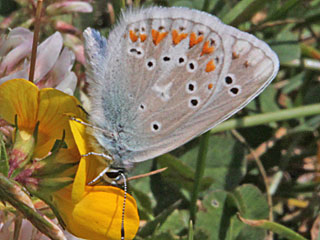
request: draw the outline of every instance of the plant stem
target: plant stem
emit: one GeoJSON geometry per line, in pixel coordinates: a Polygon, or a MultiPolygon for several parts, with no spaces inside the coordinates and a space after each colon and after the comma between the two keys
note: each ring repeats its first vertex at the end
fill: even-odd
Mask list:
{"type": "Polygon", "coordinates": [[[41,232],[53,240],[66,240],[64,235],[60,228],[55,224],[45,217],[40,214],[34,207],[29,197],[21,188],[21,187],[12,180],[7,178],[2,174],[0,172],[0,200],[8,202],[19,211],[41,232]]]}
{"type": "Polygon", "coordinates": [[[211,130],[210,133],[214,133],[233,129],[238,128],[243,128],[248,127],[255,126],[276,121],[281,121],[295,118],[299,118],[308,116],[313,115],[320,114],[320,104],[314,104],[306,106],[283,110],[275,112],[269,113],[259,114],[252,116],[245,117],[240,119],[232,119],[224,122],[220,124],[216,127],[211,130]]]}
{"type": "Polygon", "coordinates": [[[197,161],[195,176],[195,180],[193,190],[191,197],[190,208],[190,219],[192,222],[194,227],[195,223],[195,222],[197,206],[196,207],[200,186],[200,185],[202,178],[203,177],[206,164],[206,161],[208,149],[208,144],[209,140],[210,132],[205,132],[200,138],[200,144],[198,156],[197,161]]]}
{"type": "Polygon", "coordinates": [[[209,6],[209,0],[204,0],[203,6],[202,9],[203,11],[207,11],[209,6]]]}
{"type": "Polygon", "coordinates": [[[34,80],[34,75],[36,62],[37,48],[39,35],[40,27],[40,20],[41,16],[42,4],[43,0],[38,0],[37,3],[36,15],[35,22],[33,40],[32,51],[31,58],[29,76],[29,81],[33,82],[34,80]]]}

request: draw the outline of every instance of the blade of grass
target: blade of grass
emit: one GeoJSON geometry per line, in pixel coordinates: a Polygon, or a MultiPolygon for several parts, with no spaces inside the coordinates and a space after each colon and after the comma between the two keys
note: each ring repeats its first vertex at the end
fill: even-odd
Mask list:
{"type": "Polygon", "coordinates": [[[308,240],[297,233],[290,229],[280,224],[273,222],[272,222],[265,220],[255,220],[245,219],[243,218],[238,214],[239,219],[244,223],[254,227],[258,227],[264,229],[269,230],[280,235],[281,236],[285,237],[286,239],[295,240],[308,240]]]}
{"type": "Polygon", "coordinates": [[[194,233],[192,221],[190,219],[189,223],[188,240],[193,240],[194,238],[194,233]]]}
{"type": "Polygon", "coordinates": [[[201,180],[204,174],[208,149],[208,144],[209,140],[210,132],[207,132],[200,137],[200,144],[198,156],[197,161],[195,176],[195,180],[193,190],[191,197],[190,208],[190,220],[194,223],[195,223],[197,204],[198,195],[199,193],[201,180]]]}
{"type": "Polygon", "coordinates": [[[6,150],[4,141],[3,140],[3,136],[0,132],[0,172],[6,176],[8,176],[9,168],[9,161],[6,150]]]}
{"type": "Polygon", "coordinates": [[[248,20],[261,9],[265,6],[264,5],[269,1],[263,0],[242,0],[233,7],[222,19],[223,22],[230,25],[237,26],[242,23],[248,20]]]}
{"type": "Polygon", "coordinates": [[[252,116],[245,117],[240,119],[232,119],[224,122],[219,125],[211,130],[210,133],[214,133],[233,129],[238,128],[250,127],[277,121],[282,121],[291,119],[296,118],[306,117],[308,116],[320,114],[320,104],[313,104],[305,106],[289,109],[287,109],[275,112],[259,114],[252,116]]]}
{"type": "Polygon", "coordinates": [[[298,4],[302,2],[299,0],[289,0],[285,2],[280,6],[279,6],[278,10],[268,17],[266,21],[269,21],[281,19],[285,18],[290,10],[296,6],[298,4]]]}

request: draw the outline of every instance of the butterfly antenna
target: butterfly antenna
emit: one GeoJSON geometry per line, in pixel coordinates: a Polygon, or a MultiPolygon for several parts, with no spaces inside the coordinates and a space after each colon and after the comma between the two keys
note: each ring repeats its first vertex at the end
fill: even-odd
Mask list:
{"type": "Polygon", "coordinates": [[[87,123],[76,118],[71,116],[70,118],[69,116],[70,120],[71,120],[79,123],[86,126],[99,131],[104,132],[107,137],[112,138],[114,137],[114,135],[106,130],[93,125],[89,123],[87,123]]]}
{"type": "Polygon", "coordinates": [[[77,107],[78,107],[84,112],[87,117],[90,116],[90,115],[83,106],[78,104],[77,107]]]}
{"type": "Polygon", "coordinates": [[[121,240],[124,240],[125,238],[124,220],[125,216],[125,208],[127,196],[127,182],[126,177],[124,173],[120,173],[123,179],[124,191],[124,196],[122,212],[121,233],[121,240]]]}

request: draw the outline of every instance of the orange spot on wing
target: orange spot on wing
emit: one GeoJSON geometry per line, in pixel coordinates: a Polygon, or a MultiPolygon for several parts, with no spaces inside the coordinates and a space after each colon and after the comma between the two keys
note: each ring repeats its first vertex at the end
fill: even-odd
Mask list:
{"type": "Polygon", "coordinates": [[[156,45],[158,45],[161,41],[162,40],[165,38],[168,33],[166,32],[160,32],[156,30],[152,29],[152,33],[153,43],[156,45]]]}
{"type": "Polygon", "coordinates": [[[181,33],[179,34],[177,30],[173,30],[172,33],[172,38],[174,45],[177,45],[181,41],[187,37],[189,35],[186,33],[181,33]]]}
{"type": "Polygon", "coordinates": [[[215,50],[214,46],[210,47],[209,42],[210,41],[206,41],[203,46],[202,53],[201,51],[201,56],[205,54],[209,54],[213,52],[215,50]]]}
{"type": "Polygon", "coordinates": [[[232,52],[232,58],[233,60],[239,58],[240,55],[235,52],[232,52]]]}
{"type": "Polygon", "coordinates": [[[166,37],[168,33],[166,32],[160,32],[157,40],[157,44],[160,43],[161,40],[166,37]]]}
{"type": "Polygon", "coordinates": [[[211,60],[207,63],[205,71],[208,72],[214,71],[216,67],[213,60],[211,60]]]}
{"type": "Polygon", "coordinates": [[[160,33],[156,30],[152,29],[151,35],[152,33],[152,35],[154,45],[156,41],[159,34],[160,33]]]}
{"type": "Polygon", "coordinates": [[[213,87],[213,84],[211,83],[208,84],[208,88],[210,91],[213,87]]]}
{"type": "Polygon", "coordinates": [[[138,37],[133,30],[130,30],[129,33],[130,38],[132,42],[136,42],[138,39],[138,37]]]}
{"type": "Polygon", "coordinates": [[[189,48],[190,46],[190,48],[199,43],[203,40],[204,36],[203,38],[203,35],[202,35],[198,37],[197,36],[193,31],[190,35],[189,48]]]}
{"type": "Polygon", "coordinates": [[[147,36],[146,34],[140,34],[140,38],[141,42],[144,42],[146,40],[147,36]]]}

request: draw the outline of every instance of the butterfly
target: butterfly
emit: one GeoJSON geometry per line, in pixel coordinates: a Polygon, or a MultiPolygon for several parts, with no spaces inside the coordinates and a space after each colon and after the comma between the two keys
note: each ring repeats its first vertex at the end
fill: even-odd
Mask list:
{"type": "Polygon", "coordinates": [[[87,76],[89,97],[91,102],[90,123],[95,127],[90,129],[90,133],[101,148],[110,154],[113,166],[127,168],[138,162],[150,159],[170,151],[214,127],[240,110],[264,90],[277,74],[279,67],[278,57],[267,44],[254,36],[222,23],[218,18],[201,11],[180,7],[151,7],[139,9],[131,9],[125,12],[118,23],[110,33],[107,40],[96,30],[89,28],[84,31],[85,45],[85,52],[87,59],[87,76]]]}

